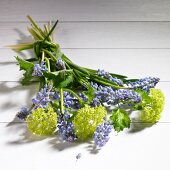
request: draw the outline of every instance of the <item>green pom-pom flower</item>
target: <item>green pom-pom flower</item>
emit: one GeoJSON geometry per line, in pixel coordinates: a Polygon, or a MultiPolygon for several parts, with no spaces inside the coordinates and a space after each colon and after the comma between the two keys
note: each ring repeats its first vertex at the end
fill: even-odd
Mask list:
{"type": "Polygon", "coordinates": [[[160,89],[156,89],[152,88],[150,90],[150,94],[146,100],[144,100],[144,106],[142,112],[141,110],[140,119],[143,123],[144,122],[156,123],[160,118],[161,116],[161,112],[163,111],[165,99],[164,95],[160,89]]]}
{"type": "Polygon", "coordinates": [[[31,133],[38,135],[50,135],[55,131],[57,122],[57,116],[56,112],[54,112],[53,108],[50,107],[46,109],[40,108],[37,109],[32,111],[32,114],[29,115],[26,120],[28,124],[28,128],[31,133]]]}
{"type": "Polygon", "coordinates": [[[75,127],[75,132],[78,138],[78,139],[82,140],[86,140],[90,138],[94,133],[98,125],[103,123],[104,121],[105,116],[106,118],[107,113],[106,109],[102,106],[97,107],[93,108],[87,105],[84,105],[86,106],[80,109],[79,109],[75,117],[74,118],[73,123],[75,127]]]}

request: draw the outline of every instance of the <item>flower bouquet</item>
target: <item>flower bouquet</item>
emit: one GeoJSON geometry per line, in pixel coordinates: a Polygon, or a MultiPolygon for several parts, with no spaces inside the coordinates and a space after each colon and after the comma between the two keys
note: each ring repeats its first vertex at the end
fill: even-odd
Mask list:
{"type": "Polygon", "coordinates": [[[34,55],[29,59],[23,59],[17,56],[16,59],[20,69],[24,71],[22,80],[21,81],[22,85],[28,85],[36,82],[39,86],[39,90],[36,95],[32,100],[32,106],[29,108],[24,107],[17,113],[17,117],[27,122],[28,130],[35,135],[49,135],[57,133],[64,141],[74,142],[75,141],[84,141],[93,139],[96,146],[100,148],[106,144],[109,139],[109,135],[112,130],[113,129],[118,132],[130,127],[131,122],[130,114],[134,111],[138,111],[139,115],[138,122],[156,123],[159,119],[164,106],[164,96],[160,89],[155,89],[156,84],[159,82],[159,78],[152,77],[148,77],[140,79],[128,79],[126,76],[107,72],[101,69],[95,70],[78,65],[71,61],[61,50],[59,44],[55,43],[53,39],[53,33],[58,21],[52,26],[50,22],[41,29],[29,15],[28,18],[31,23],[31,27],[27,28],[34,41],[31,43],[20,44],[11,46],[12,49],[19,51],[33,49],[34,55]]]}

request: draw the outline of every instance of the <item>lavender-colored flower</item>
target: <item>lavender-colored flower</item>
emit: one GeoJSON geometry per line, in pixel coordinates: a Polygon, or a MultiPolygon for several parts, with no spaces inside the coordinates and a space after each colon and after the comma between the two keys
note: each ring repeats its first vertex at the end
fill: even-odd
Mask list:
{"type": "Polygon", "coordinates": [[[25,120],[26,118],[31,112],[27,107],[22,107],[16,116],[20,119],[25,120]]]}
{"type": "Polygon", "coordinates": [[[56,63],[56,66],[57,70],[62,70],[66,69],[66,67],[64,61],[62,59],[58,59],[56,63]]]}
{"type": "Polygon", "coordinates": [[[127,85],[130,87],[136,89],[141,89],[147,91],[151,90],[150,89],[150,88],[154,88],[159,81],[161,79],[154,77],[148,77],[141,79],[135,82],[131,82],[127,85]]]}
{"type": "Polygon", "coordinates": [[[116,100],[121,102],[122,100],[124,102],[137,103],[141,102],[142,99],[141,98],[140,94],[139,94],[136,92],[132,90],[128,90],[120,89],[115,91],[116,95],[116,100]]]}
{"type": "Polygon", "coordinates": [[[96,107],[101,105],[101,102],[99,98],[97,97],[95,97],[90,103],[91,108],[92,107],[96,107]]]}
{"type": "Polygon", "coordinates": [[[98,84],[94,82],[90,82],[91,86],[95,89],[97,90],[98,88],[98,84]]]}
{"type": "Polygon", "coordinates": [[[32,75],[33,76],[39,77],[43,76],[43,71],[48,71],[48,70],[44,62],[41,62],[41,64],[36,64],[34,65],[34,69],[32,75]]]}
{"type": "Polygon", "coordinates": [[[79,91],[78,95],[81,99],[87,102],[88,101],[88,97],[82,93],[80,92],[79,91]]]}
{"type": "Polygon", "coordinates": [[[66,141],[72,142],[76,140],[76,136],[74,132],[74,125],[73,123],[68,121],[69,117],[70,119],[70,115],[67,110],[66,113],[63,115],[59,115],[58,120],[58,125],[57,125],[59,133],[62,137],[63,140],[66,141]]]}
{"type": "Polygon", "coordinates": [[[52,93],[52,87],[53,86],[49,85],[46,84],[43,88],[42,87],[38,93],[37,92],[36,98],[33,98],[32,101],[35,106],[34,105],[34,109],[36,109],[40,107],[45,108],[47,108],[48,104],[48,103],[52,101],[51,98],[53,97],[54,93],[53,91],[52,93]]]}
{"type": "MultiPolygon", "coordinates": [[[[80,105],[80,103],[78,99],[72,94],[68,92],[64,91],[64,106],[68,108],[77,109],[79,109],[80,105]]],[[[86,101],[88,100],[87,96],[83,95],[85,94],[79,93],[78,92],[78,96],[83,100],[86,101]]],[[[53,97],[55,101],[56,100],[60,100],[60,93],[58,92],[56,92],[53,97]]]]}
{"type": "Polygon", "coordinates": [[[104,123],[98,126],[94,134],[93,139],[96,145],[96,146],[101,147],[102,147],[107,143],[109,139],[109,135],[111,132],[113,128],[112,124],[111,126],[106,120],[104,123]]]}
{"type": "MultiPolygon", "coordinates": [[[[132,90],[126,89],[120,89],[116,90],[111,87],[107,86],[98,85],[98,87],[95,83],[96,92],[95,90],[95,97],[91,102],[91,106],[98,106],[103,103],[107,103],[109,105],[113,104],[113,105],[117,104],[121,102],[123,103],[132,104],[139,103],[141,100],[141,96],[136,92],[132,90]]],[[[93,82],[92,84],[91,82],[92,86],[94,86],[93,82]]]]}
{"type": "Polygon", "coordinates": [[[99,69],[97,72],[98,75],[102,77],[110,80],[116,83],[121,86],[122,84],[123,86],[123,84],[122,80],[115,77],[113,77],[108,73],[110,72],[107,72],[104,70],[99,69]]]}

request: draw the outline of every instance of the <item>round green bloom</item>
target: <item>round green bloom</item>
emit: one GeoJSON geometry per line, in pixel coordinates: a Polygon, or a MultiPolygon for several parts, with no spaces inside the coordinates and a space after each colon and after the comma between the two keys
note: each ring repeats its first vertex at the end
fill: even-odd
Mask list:
{"type": "Polygon", "coordinates": [[[40,108],[37,109],[32,111],[32,114],[28,115],[27,119],[26,120],[28,124],[28,128],[33,134],[40,135],[50,135],[55,131],[57,122],[57,116],[56,112],[54,112],[53,108],[50,107],[46,109],[40,108]]]}
{"type": "Polygon", "coordinates": [[[86,106],[80,109],[79,109],[75,117],[74,118],[73,123],[75,127],[75,132],[77,136],[80,140],[85,140],[91,137],[94,133],[98,125],[103,123],[104,121],[105,116],[106,118],[107,113],[106,109],[102,106],[97,107],[93,108],[87,105],[84,105],[86,106]]]}
{"type": "Polygon", "coordinates": [[[161,112],[163,111],[165,99],[164,95],[160,89],[156,89],[152,88],[150,90],[150,94],[149,98],[146,102],[144,108],[143,106],[143,110],[140,115],[140,119],[142,122],[146,122],[155,123],[159,120],[161,116],[161,112]]]}

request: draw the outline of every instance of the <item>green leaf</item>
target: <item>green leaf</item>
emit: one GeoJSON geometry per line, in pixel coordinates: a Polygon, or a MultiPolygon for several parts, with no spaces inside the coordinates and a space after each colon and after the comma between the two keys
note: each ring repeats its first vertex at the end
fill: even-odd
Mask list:
{"type": "Polygon", "coordinates": [[[20,70],[24,70],[25,72],[23,75],[23,80],[22,78],[21,83],[22,85],[26,85],[30,84],[30,82],[34,77],[32,75],[34,64],[30,62],[26,61],[22,59],[17,56],[16,59],[18,63],[19,67],[20,65],[20,70]]]}
{"type": "Polygon", "coordinates": [[[123,109],[116,109],[118,110],[113,110],[112,112],[112,116],[110,117],[115,130],[118,132],[122,131],[124,128],[129,128],[130,126],[130,120],[129,116],[125,110],[123,109]]]}
{"type": "Polygon", "coordinates": [[[93,87],[91,86],[89,82],[86,82],[87,91],[85,91],[82,93],[88,97],[88,103],[90,103],[94,98],[94,93],[95,91],[93,87]]]}
{"type": "Polygon", "coordinates": [[[69,75],[65,75],[64,78],[61,79],[64,81],[59,82],[59,86],[58,87],[62,88],[67,87],[72,81],[73,83],[73,75],[71,74],[69,75]]]}
{"type": "Polygon", "coordinates": [[[63,88],[67,87],[70,83],[72,83],[74,79],[73,78],[72,70],[59,70],[61,71],[53,72],[44,72],[44,76],[49,80],[52,80],[54,84],[53,85],[57,88],[63,88]]]}

